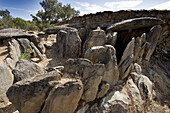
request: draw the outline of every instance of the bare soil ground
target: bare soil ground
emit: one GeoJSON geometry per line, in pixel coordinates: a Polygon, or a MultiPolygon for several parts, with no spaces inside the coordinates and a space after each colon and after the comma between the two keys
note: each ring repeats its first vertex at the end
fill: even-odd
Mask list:
{"type": "Polygon", "coordinates": [[[0,64],[4,63],[4,59],[7,57],[8,53],[8,49],[7,45],[0,45],[0,64]]]}

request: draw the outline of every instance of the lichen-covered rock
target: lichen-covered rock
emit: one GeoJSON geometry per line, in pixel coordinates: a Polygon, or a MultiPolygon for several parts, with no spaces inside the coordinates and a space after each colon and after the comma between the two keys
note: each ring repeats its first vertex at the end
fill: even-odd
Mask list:
{"type": "Polygon", "coordinates": [[[137,18],[125,20],[114,24],[107,28],[107,30],[117,31],[124,30],[135,29],[147,27],[155,25],[159,25],[164,23],[164,21],[158,18],[148,17],[140,17],[142,18],[137,18]]]}
{"type": "Polygon", "coordinates": [[[14,84],[8,89],[7,94],[7,95],[9,99],[15,107],[20,113],[35,113],[39,112],[43,104],[44,103],[48,93],[51,88],[51,86],[49,84],[50,81],[57,81],[61,79],[60,73],[55,75],[39,75],[26,79],[25,79],[14,84]]]}
{"type": "Polygon", "coordinates": [[[26,53],[33,50],[31,46],[30,41],[26,38],[18,38],[17,40],[19,43],[21,47],[21,51],[22,53],[26,53]]]}
{"type": "Polygon", "coordinates": [[[92,63],[100,63],[105,65],[105,68],[103,78],[102,80],[108,83],[112,86],[116,84],[119,79],[119,72],[118,68],[116,55],[116,51],[114,47],[110,45],[107,45],[103,46],[94,46],[88,49],[85,53],[85,58],[89,59],[90,60],[94,62],[92,63]]]}
{"type": "Polygon", "coordinates": [[[81,40],[79,36],[77,31],[71,30],[67,32],[67,37],[65,41],[65,51],[64,52],[66,57],[69,58],[78,58],[81,54],[81,40]]]}
{"type": "Polygon", "coordinates": [[[99,86],[102,79],[102,77],[104,73],[104,65],[102,64],[94,64],[90,61],[87,59],[80,58],[78,59],[71,59],[67,60],[65,64],[64,65],[65,69],[64,67],[64,73],[67,74],[71,75],[73,77],[77,77],[81,78],[84,85],[84,91],[82,97],[82,98],[85,102],[89,102],[94,100],[96,98],[99,86]]]}
{"type": "Polygon", "coordinates": [[[43,74],[44,73],[42,68],[37,65],[36,63],[28,61],[29,60],[20,59],[22,60],[20,60],[17,62],[15,67],[12,71],[12,72],[14,75],[14,82],[16,82],[27,78],[35,76],[39,74],[43,74]]]}
{"type": "Polygon", "coordinates": [[[62,30],[58,32],[57,39],[56,38],[57,46],[60,57],[71,58],[78,58],[81,54],[81,40],[79,36],[77,31],[71,30],[66,32],[66,31],[65,31],[62,30]]]}
{"type": "MultiPolygon", "coordinates": [[[[87,78],[89,79],[85,81],[85,85],[84,92],[82,98],[84,100],[87,102],[89,102],[95,100],[95,99],[97,95],[98,89],[102,79],[102,76],[100,75],[93,75],[95,76],[91,76],[90,78],[87,78]]],[[[96,70],[98,69],[97,67],[96,70]]]]}
{"type": "Polygon", "coordinates": [[[85,53],[87,49],[88,49],[94,46],[104,46],[106,42],[106,36],[105,31],[100,29],[101,28],[97,28],[96,30],[91,31],[89,38],[86,40],[83,46],[83,52],[85,53]]]}
{"type": "MultiPolygon", "coordinates": [[[[44,106],[42,110],[42,113],[74,113],[74,112],[76,109],[78,105],[78,103],[82,95],[83,91],[83,85],[81,81],[79,80],[71,80],[70,78],[70,80],[63,84],[60,84],[60,83],[53,88],[50,92],[47,98],[44,106]]],[[[59,81],[60,82],[63,80],[59,81]]]]}
{"type": "Polygon", "coordinates": [[[60,30],[57,35],[56,41],[59,55],[60,57],[64,57],[65,47],[66,43],[65,45],[66,42],[64,41],[66,41],[67,33],[66,31],[60,30]]]}
{"type": "Polygon", "coordinates": [[[126,78],[130,72],[131,69],[133,64],[134,54],[134,50],[135,40],[133,37],[132,39],[128,44],[126,48],[123,53],[123,54],[119,63],[119,67],[120,77],[122,79],[126,78]]]}
{"type": "Polygon", "coordinates": [[[162,31],[162,27],[160,25],[156,25],[152,27],[150,31],[147,35],[146,39],[147,43],[145,50],[144,55],[145,60],[149,61],[151,56],[153,53],[157,44],[160,37],[161,31],[162,31]]]}

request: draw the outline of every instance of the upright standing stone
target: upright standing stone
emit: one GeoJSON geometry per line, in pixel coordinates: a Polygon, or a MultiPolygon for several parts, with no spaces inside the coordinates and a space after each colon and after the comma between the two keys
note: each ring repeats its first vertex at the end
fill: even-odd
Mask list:
{"type": "Polygon", "coordinates": [[[81,54],[81,40],[79,36],[77,31],[76,30],[72,30],[65,32],[67,31],[60,30],[58,33],[56,41],[57,43],[58,52],[60,56],[60,57],[69,58],[78,58],[81,54]]]}
{"type": "Polygon", "coordinates": [[[77,80],[69,80],[71,81],[67,81],[66,83],[55,86],[50,92],[46,100],[45,104],[43,108],[42,113],[74,113],[74,112],[76,109],[78,105],[78,103],[82,95],[83,91],[83,85],[81,81],[79,80],[75,81],[77,80]]]}
{"type": "Polygon", "coordinates": [[[106,36],[105,31],[100,29],[101,28],[97,28],[96,30],[91,31],[89,38],[85,41],[83,49],[84,54],[86,50],[94,46],[104,46],[106,42],[106,36]]]}
{"type": "Polygon", "coordinates": [[[1,106],[1,102],[5,103],[9,100],[5,100],[7,99],[6,96],[6,92],[11,85],[12,87],[13,81],[13,77],[10,73],[7,66],[4,64],[0,64],[0,101],[1,99],[0,104],[1,106]]]}
{"type": "Polygon", "coordinates": [[[66,57],[69,58],[78,58],[81,54],[81,40],[79,36],[77,31],[71,30],[67,32],[67,37],[65,41],[66,45],[65,46],[65,51],[64,52],[66,57]]]}
{"type": "Polygon", "coordinates": [[[119,79],[119,72],[118,68],[116,55],[116,51],[114,47],[110,45],[105,45],[107,46],[95,46],[91,48],[88,49],[85,53],[85,58],[89,59],[90,60],[94,62],[92,63],[100,63],[105,65],[105,69],[104,73],[103,78],[102,80],[108,83],[112,86],[116,84],[119,79]]]}
{"type": "Polygon", "coordinates": [[[64,57],[65,48],[65,44],[67,33],[66,31],[60,30],[57,35],[57,38],[56,39],[58,52],[60,56],[60,57],[64,57]]]}

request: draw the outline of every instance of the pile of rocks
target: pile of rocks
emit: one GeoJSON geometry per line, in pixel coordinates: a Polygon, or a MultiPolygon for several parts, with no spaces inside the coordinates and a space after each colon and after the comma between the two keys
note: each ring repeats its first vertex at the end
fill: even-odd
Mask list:
{"type": "Polygon", "coordinates": [[[20,113],[35,113],[39,112],[46,113],[88,113],[95,112],[99,113],[122,112],[145,112],[145,109],[153,99],[157,97],[153,84],[148,77],[143,74],[141,66],[145,66],[149,62],[154,51],[161,38],[166,38],[163,34],[165,25],[163,20],[156,18],[146,17],[131,19],[116,23],[103,30],[99,27],[94,30],[86,28],[78,24],[74,24],[75,28],[65,25],[52,27],[45,30],[43,36],[49,36],[56,35],[56,53],[52,53],[58,55],[59,60],[63,58],[66,59],[63,66],[54,67],[50,68],[46,71],[39,67],[36,63],[22,59],[18,61],[18,57],[25,49],[32,49],[35,51],[39,50],[37,43],[30,42],[30,40],[20,38],[11,40],[10,45],[11,50],[9,54],[11,59],[17,64],[12,66],[11,65],[15,84],[9,84],[6,89],[8,98],[20,113]],[[90,31],[89,35],[86,31],[90,31]]]}

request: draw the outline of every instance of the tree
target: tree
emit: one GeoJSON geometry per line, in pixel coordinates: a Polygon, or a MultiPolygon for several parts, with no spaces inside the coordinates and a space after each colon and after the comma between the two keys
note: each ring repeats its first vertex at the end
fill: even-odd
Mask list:
{"type": "Polygon", "coordinates": [[[12,23],[12,18],[9,11],[7,9],[5,10],[0,10],[0,17],[2,17],[0,20],[0,29],[5,28],[9,28],[14,26],[13,21],[12,23]]]}
{"type": "Polygon", "coordinates": [[[57,22],[59,21],[57,20],[65,20],[75,16],[79,15],[80,12],[75,10],[73,7],[72,9],[70,4],[65,5],[61,5],[63,4],[57,1],[59,0],[44,0],[39,4],[42,6],[43,10],[39,10],[36,15],[37,16],[31,15],[33,19],[33,21],[35,21],[39,27],[40,29],[44,29],[43,28],[51,26],[51,25],[54,21],[57,22]]]}

